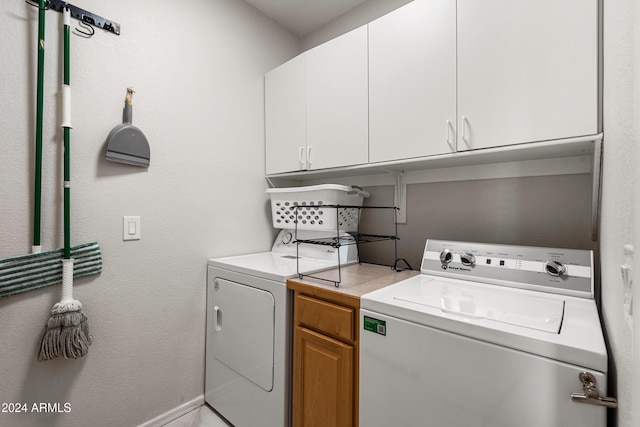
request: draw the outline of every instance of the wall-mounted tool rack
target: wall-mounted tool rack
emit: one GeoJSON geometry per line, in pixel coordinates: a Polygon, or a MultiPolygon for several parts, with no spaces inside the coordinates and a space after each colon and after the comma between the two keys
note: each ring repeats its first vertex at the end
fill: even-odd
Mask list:
{"type": "MultiPolygon", "coordinates": [[[[86,24],[103,29],[116,35],[120,35],[120,24],[107,19],[66,2],[59,0],[47,0],[45,8],[61,12],[67,7],[70,11],[71,17],[76,19],[86,24]]],[[[29,3],[39,6],[38,1],[33,0],[29,0],[29,3]]]]}
{"type": "MultiPolygon", "coordinates": [[[[360,244],[387,241],[394,241],[394,260],[393,264],[388,266],[397,271],[407,269],[412,269],[404,259],[398,258],[397,243],[399,239],[397,235],[397,216],[398,208],[387,206],[363,206],[341,205],[322,205],[322,209],[329,208],[335,210],[336,218],[336,227],[335,234],[328,232],[327,237],[316,238],[312,239],[298,239],[298,222],[295,220],[294,237],[296,245],[296,258],[299,260],[299,244],[308,244],[329,246],[336,249],[336,253],[338,262],[337,269],[337,279],[334,280],[308,274],[300,274],[299,262],[297,264],[297,274],[300,279],[306,277],[328,282],[333,283],[335,287],[339,287],[342,280],[341,269],[341,260],[339,249],[341,246],[352,245],[358,245],[358,250],[360,244]],[[394,235],[381,235],[360,233],[359,226],[359,220],[356,232],[351,232],[347,235],[340,228],[340,210],[358,209],[358,220],[361,216],[362,209],[375,209],[392,210],[393,214],[394,231],[394,235]],[[400,268],[401,263],[405,264],[407,268],[400,268]]],[[[296,206],[296,211],[307,208],[305,206],[296,206]]]]}

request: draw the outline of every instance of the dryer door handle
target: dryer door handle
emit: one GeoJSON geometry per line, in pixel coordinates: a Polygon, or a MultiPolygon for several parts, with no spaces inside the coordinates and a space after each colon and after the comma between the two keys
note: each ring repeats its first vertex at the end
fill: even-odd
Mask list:
{"type": "Polygon", "coordinates": [[[214,328],[216,332],[220,332],[222,329],[222,313],[219,307],[220,306],[214,306],[214,328]]]}

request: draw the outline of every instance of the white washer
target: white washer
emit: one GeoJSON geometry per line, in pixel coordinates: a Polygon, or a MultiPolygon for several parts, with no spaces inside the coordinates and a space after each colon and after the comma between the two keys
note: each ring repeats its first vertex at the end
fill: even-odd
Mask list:
{"type": "MultiPolygon", "coordinates": [[[[205,400],[219,413],[236,427],[254,426],[285,427],[290,425],[290,344],[291,312],[290,297],[286,287],[286,280],[301,274],[308,274],[337,267],[339,255],[341,264],[348,264],[357,261],[357,250],[355,246],[342,246],[339,251],[329,246],[295,244],[292,230],[281,230],[270,252],[218,258],[208,260],[207,285],[207,304],[205,400]]],[[[318,236],[318,232],[297,230],[298,239],[311,239],[318,236]]]]}
{"type": "Polygon", "coordinates": [[[360,424],[369,427],[383,426],[506,427],[604,427],[606,423],[606,406],[615,406],[615,400],[606,398],[607,353],[593,293],[593,259],[591,251],[527,247],[427,240],[420,275],[365,295],[361,298],[360,365],[360,424]],[[583,384],[594,378],[597,383],[589,388],[583,384]],[[601,399],[595,397],[594,390],[598,392],[601,399]]]}

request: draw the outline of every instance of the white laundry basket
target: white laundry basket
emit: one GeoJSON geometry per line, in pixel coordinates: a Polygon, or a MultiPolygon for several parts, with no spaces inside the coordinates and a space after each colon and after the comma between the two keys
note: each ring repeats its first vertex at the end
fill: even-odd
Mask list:
{"type": "Polygon", "coordinates": [[[357,231],[360,209],[356,208],[362,206],[364,198],[369,196],[369,193],[357,187],[333,184],[286,188],[271,188],[266,190],[271,198],[273,228],[297,228],[302,230],[339,231],[353,232],[357,231]]]}

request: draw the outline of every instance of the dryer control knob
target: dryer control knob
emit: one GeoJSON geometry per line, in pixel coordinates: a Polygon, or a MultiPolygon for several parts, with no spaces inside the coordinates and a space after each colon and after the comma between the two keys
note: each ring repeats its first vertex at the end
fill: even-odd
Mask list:
{"type": "Polygon", "coordinates": [[[448,249],[444,249],[444,250],[440,252],[440,259],[442,264],[448,264],[452,261],[453,257],[453,253],[448,249]]]}
{"type": "Polygon", "coordinates": [[[545,269],[546,273],[554,277],[558,277],[562,276],[567,273],[566,272],[566,268],[561,262],[553,260],[550,260],[545,263],[545,269]]]}
{"type": "Polygon", "coordinates": [[[464,252],[460,254],[461,259],[461,263],[466,266],[473,266],[475,263],[475,257],[472,253],[468,252],[464,252]]]}

